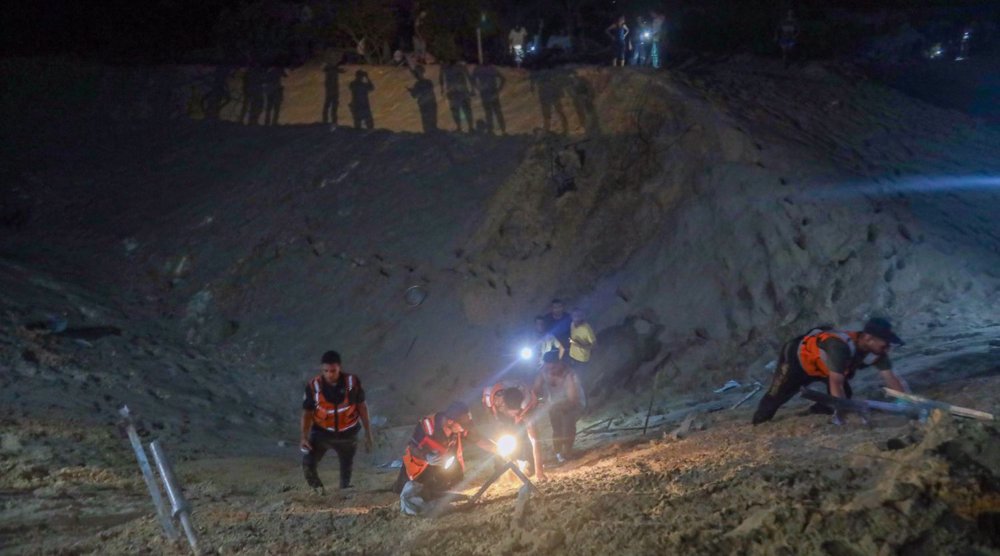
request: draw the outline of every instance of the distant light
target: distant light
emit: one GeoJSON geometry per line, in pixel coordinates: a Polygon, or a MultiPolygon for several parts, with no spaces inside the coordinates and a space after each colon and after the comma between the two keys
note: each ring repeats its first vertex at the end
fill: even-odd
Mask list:
{"type": "Polygon", "coordinates": [[[520,358],[524,360],[528,360],[532,359],[533,355],[533,350],[527,347],[523,347],[519,352],[520,358]]]}
{"type": "Polygon", "coordinates": [[[642,33],[642,38],[645,39],[649,39],[651,36],[650,32],[647,31],[642,33]]]}

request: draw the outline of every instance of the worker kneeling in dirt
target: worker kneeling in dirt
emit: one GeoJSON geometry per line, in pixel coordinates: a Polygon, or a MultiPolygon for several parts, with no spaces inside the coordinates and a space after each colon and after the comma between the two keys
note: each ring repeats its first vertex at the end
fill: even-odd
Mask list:
{"type": "Polygon", "coordinates": [[[340,354],[333,350],[323,354],[321,361],[322,373],[311,380],[306,386],[302,407],[301,436],[300,447],[303,454],[302,465],[307,483],[318,493],[324,492],[324,486],[317,473],[317,465],[327,451],[332,449],[337,453],[340,465],[340,489],[350,489],[354,457],[357,445],[357,436],[363,425],[365,432],[365,449],[370,452],[372,445],[372,436],[367,406],[365,400],[365,393],[357,376],[342,372],[340,354]]]}
{"type": "MultiPolygon", "coordinates": [[[[825,328],[817,328],[802,336],[794,338],[782,347],[771,386],[760,402],[752,420],[754,425],[771,420],[779,408],[809,383],[820,381],[827,382],[829,395],[840,398],[850,398],[852,394],[849,381],[859,369],[870,366],[878,369],[887,387],[901,391],[908,391],[903,382],[892,370],[888,353],[892,344],[903,345],[902,340],[893,332],[889,320],[874,318],[867,322],[862,331],[841,331],[825,328]]],[[[840,418],[833,409],[823,405],[813,405],[813,412],[834,413],[834,422],[840,425],[840,418]]]]}
{"type": "Polygon", "coordinates": [[[494,452],[495,448],[487,441],[480,438],[472,426],[472,418],[468,406],[462,402],[454,402],[443,412],[439,412],[424,418],[417,425],[409,441],[402,459],[403,464],[393,490],[400,495],[401,511],[408,516],[425,514],[434,508],[444,493],[461,482],[464,477],[465,463],[463,453],[463,439],[468,439],[487,451],[494,452]]]}
{"type": "Polygon", "coordinates": [[[518,462],[528,460],[531,464],[527,474],[534,474],[536,479],[543,481],[546,479],[542,462],[541,447],[535,422],[533,412],[528,409],[532,392],[525,384],[515,381],[501,381],[490,387],[484,389],[482,401],[484,406],[493,416],[500,428],[516,437],[526,434],[529,443],[518,442],[516,452],[510,457],[518,462]],[[528,454],[527,445],[531,446],[528,454]]]}

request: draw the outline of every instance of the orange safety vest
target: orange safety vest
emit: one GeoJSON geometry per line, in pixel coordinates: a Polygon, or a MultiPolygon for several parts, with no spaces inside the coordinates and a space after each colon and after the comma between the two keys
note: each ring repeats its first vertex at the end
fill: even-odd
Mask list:
{"type": "Polygon", "coordinates": [[[317,426],[329,431],[339,432],[349,430],[358,424],[360,417],[360,413],[356,404],[350,402],[351,393],[357,388],[359,382],[354,375],[343,373],[346,383],[346,387],[343,401],[339,404],[335,404],[325,398],[322,387],[323,377],[318,375],[310,383],[310,387],[316,407],[313,414],[313,423],[317,426]]]}
{"type": "Polygon", "coordinates": [[[491,411],[494,417],[497,417],[496,399],[499,392],[511,388],[517,388],[522,392],[524,399],[523,403],[527,403],[530,399],[530,391],[523,383],[512,381],[501,381],[490,387],[485,388],[483,392],[482,402],[485,408],[491,411]]]}
{"type": "MultiPolygon", "coordinates": [[[[424,418],[419,422],[424,434],[417,446],[440,454],[445,461],[454,446],[455,457],[462,470],[465,469],[461,439],[463,435],[459,434],[449,436],[447,446],[434,439],[436,413],[424,418]]],[[[422,474],[430,464],[424,459],[412,453],[411,449],[412,439],[406,448],[403,458],[403,463],[407,474],[410,480],[414,480],[422,474]]]]}
{"type": "Polygon", "coordinates": [[[805,373],[811,376],[821,378],[828,378],[830,374],[828,366],[827,356],[824,350],[820,348],[820,343],[830,338],[834,338],[843,342],[849,347],[851,359],[844,373],[847,378],[851,378],[859,367],[874,364],[880,357],[874,354],[868,354],[860,366],[854,359],[857,349],[856,341],[860,333],[832,330],[814,329],[804,336],[800,343],[798,350],[798,356],[800,364],[805,373]]]}

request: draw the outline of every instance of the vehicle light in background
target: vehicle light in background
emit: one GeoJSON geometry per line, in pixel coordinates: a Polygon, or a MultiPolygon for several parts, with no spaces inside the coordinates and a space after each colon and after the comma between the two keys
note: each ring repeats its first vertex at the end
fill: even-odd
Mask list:
{"type": "Polygon", "coordinates": [[[531,360],[534,354],[532,349],[528,347],[523,347],[519,353],[521,360],[531,360]]]}

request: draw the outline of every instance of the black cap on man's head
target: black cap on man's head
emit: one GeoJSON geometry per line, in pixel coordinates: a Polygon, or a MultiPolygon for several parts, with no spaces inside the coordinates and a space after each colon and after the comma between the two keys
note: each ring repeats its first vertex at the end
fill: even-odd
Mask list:
{"type": "Polygon", "coordinates": [[[544,353],[542,359],[544,363],[557,363],[560,359],[558,350],[554,349],[544,353]]]}
{"type": "Polygon", "coordinates": [[[340,354],[336,351],[331,350],[326,352],[322,355],[321,364],[341,364],[341,358],[340,354]]]}
{"type": "Polygon", "coordinates": [[[456,421],[463,425],[471,424],[472,420],[471,414],[468,405],[460,401],[455,401],[450,404],[444,413],[445,417],[454,421],[456,421]]]}
{"type": "Polygon", "coordinates": [[[904,343],[892,330],[892,325],[887,319],[881,318],[872,318],[864,326],[863,332],[881,339],[891,344],[903,345],[904,343]]]}

